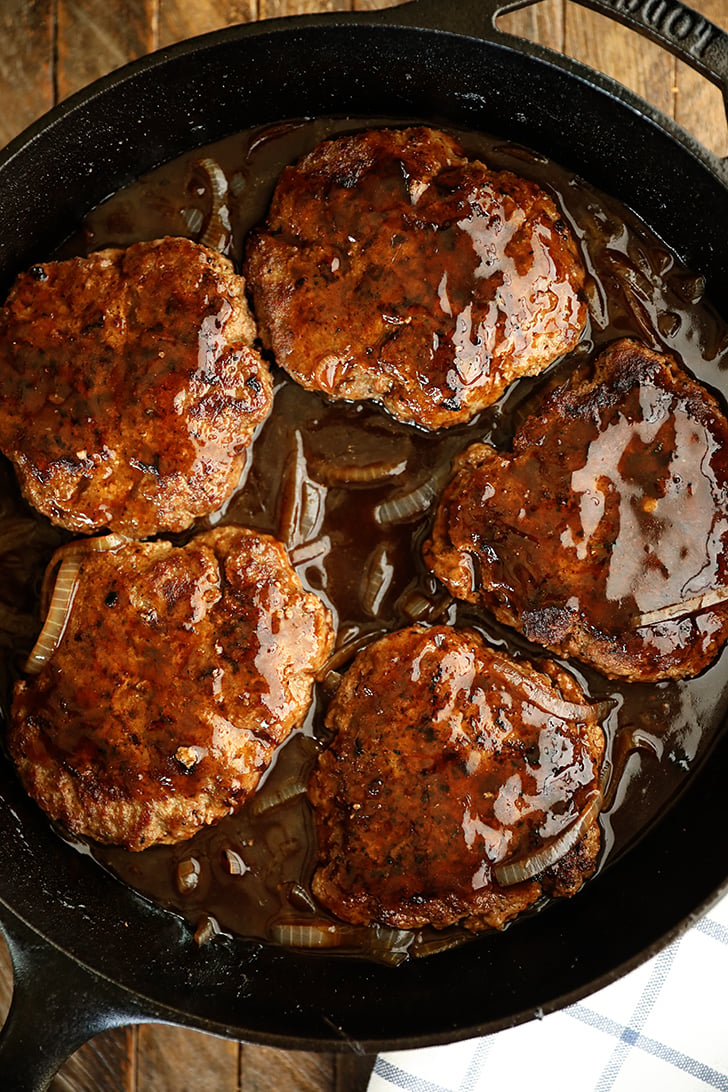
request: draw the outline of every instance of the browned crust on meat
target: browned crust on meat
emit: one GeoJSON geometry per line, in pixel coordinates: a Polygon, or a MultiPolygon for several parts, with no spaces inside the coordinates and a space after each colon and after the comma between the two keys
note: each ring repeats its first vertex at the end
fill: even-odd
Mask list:
{"type": "Polygon", "coordinates": [[[62,642],[40,674],[16,684],[7,744],[27,790],[50,815],[75,833],[136,850],[190,838],[198,829],[238,809],[255,788],[277,749],[308,711],[315,677],[330,651],[334,635],[329,614],[317,596],[304,591],[280,543],[264,534],[228,526],[198,536],[182,549],[165,542],[127,544],[115,551],[83,554],[78,588],[62,642]]]}
{"type": "Polygon", "coordinates": [[[308,784],[319,841],[319,863],[312,882],[315,896],[338,917],[355,924],[382,923],[399,928],[442,927],[460,923],[473,931],[500,927],[547,894],[571,896],[594,871],[600,841],[598,824],[593,820],[578,843],[562,859],[530,880],[500,888],[492,873],[496,864],[527,856],[545,845],[540,830],[557,829],[567,815],[578,815],[597,788],[605,738],[595,716],[569,720],[538,707],[536,693],[556,708],[563,699],[583,704],[585,699],[576,681],[553,662],[543,672],[487,646],[478,634],[442,626],[430,628],[417,625],[382,638],[357,655],[329,708],[326,724],[334,734],[308,784]]]}
{"type": "Polygon", "coordinates": [[[237,486],[254,430],[267,415],[273,402],[270,372],[253,345],[255,329],[244,295],[244,283],[225,256],[183,238],[167,238],[33,267],[18,278],[0,315],[0,449],[13,461],[26,499],[54,522],[81,534],[108,527],[141,538],[161,530],[178,531],[220,507],[237,486]]]}
{"type": "Polygon", "coordinates": [[[262,339],[281,365],[302,385],[340,399],[377,399],[398,419],[434,430],[464,421],[495,401],[516,377],[538,373],[576,344],[586,321],[583,267],[570,231],[551,198],[535,184],[508,172],[494,172],[476,160],[467,160],[459,143],[441,131],[419,127],[402,130],[372,130],[325,141],[281,174],[265,224],[250,236],[245,268],[262,339]]]}
{"type": "Polygon", "coordinates": [[[728,583],[728,565],[725,560],[728,530],[728,424],[715,398],[671,358],[625,338],[602,351],[589,375],[578,375],[552,392],[517,431],[510,456],[486,444],[473,444],[458,458],[437,510],[431,537],[423,549],[426,563],[456,597],[478,604],[531,640],[555,652],[591,664],[607,676],[645,682],[698,675],[712,661],[728,637],[728,608],[725,604],[649,624],[640,624],[641,616],[728,583]]]}

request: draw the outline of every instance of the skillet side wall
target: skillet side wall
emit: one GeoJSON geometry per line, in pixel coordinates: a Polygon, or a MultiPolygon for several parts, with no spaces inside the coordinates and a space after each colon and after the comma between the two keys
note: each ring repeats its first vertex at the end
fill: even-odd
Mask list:
{"type": "Polygon", "coordinates": [[[686,149],[675,145],[660,126],[595,85],[523,50],[440,32],[391,27],[318,26],[257,32],[254,25],[197,39],[198,45],[174,47],[129,66],[72,99],[12,143],[0,161],[0,290],[4,294],[16,273],[33,260],[44,258],[75,229],[88,210],[140,174],[190,148],[250,127],[306,116],[412,117],[477,129],[520,142],[584,176],[588,181],[635,210],[689,265],[710,277],[713,301],[720,303],[728,290],[728,260],[720,243],[728,226],[727,187],[686,149]]]}
{"type": "MultiPolygon", "coordinates": [[[[483,130],[542,152],[634,209],[688,265],[707,275],[710,296],[719,309],[728,291],[728,266],[718,244],[728,237],[728,196],[723,185],[702,162],[655,123],[607,93],[526,52],[443,33],[390,27],[319,25],[234,31],[166,52],[103,82],[16,141],[0,161],[0,286],[5,290],[19,269],[47,256],[97,202],[155,164],[241,129],[302,116],[409,117],[483,130]]],[[[173,1009],[182,1021],[274,1045],[351,1049],[352,1041],[373,1048],[443,1041],[498,1028],[564,1004],[634,964],[713,898],[728,876],[728,843],[702,834],[720,828],[728,743],[725,736],[664,820],[573,900],[467,947],[392,970],[352,960],[309,958],[224,938],[198,950],[184,924],[144,902],[57,839],[45,819],[20,789],[8,764],[0,766],[0,830],[4,845],[0,897],[34,928],[86,965],[152,1002],[173,1009]]]]}

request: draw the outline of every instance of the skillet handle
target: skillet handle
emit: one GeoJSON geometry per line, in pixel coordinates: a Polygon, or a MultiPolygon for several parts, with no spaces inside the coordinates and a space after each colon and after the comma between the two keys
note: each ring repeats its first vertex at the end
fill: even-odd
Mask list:
{"type": "MultiPolygon", "coordinates": [[[[699,13],[677,0],[574,0],[579,4],[618,21],[663,46],[719,87],[722,91],[725,109],[728,116],[728,34],[699,13]]],[[[540,0],[464,0],[456,5],[444,0],[415,0],[404,8],[411,8],[413,20],[420,24],[477,35],[491,41],[504,37],[496,27],[497,17],[536,4],[540,0]]],[[[392,13],[403,12],[403,8],[394,8],[392,13]]]]}
{"type": "MultiPolygon", "coordinates": [[[[725,105],[728,110],[728,34],[697,12],[677,0],[575,0],[580,4],[609,17],[643,34],[669,50],[722,89],[725,105]]],[[[501,1],[501,8],[517,6],[501,1]]]]}
{"type": "Polygon", "coordinates": [[[76,1049],[100,1031],[144,1021],[144,1016],[135,1003],[103,979],[89,971],[33,932],[16,916],[2,907],[2,925],[13,963],[14,987],[10,1011],[0,1034],[0,1092],[46,1092],[59,1068],[76,1049]]]}
{"type": "MultiPolygon", "coordinates": [[[[574,0],[580,4],[615,20],[657,42],[721,87],[728,107],[728,34],[702,15],[678,0],[574,0]]],[[[475,23],[481,33],[484,24],[494,29],[497,17],[535,4],[540,0],[469,0],[464,6],[470,9],[469,19],[472,27],[475,23]]],[[[442,21],[451,21],[441,4],[442,21]]],[[[460,25],[468,19],[468,15],[457,20],[460,25]]],[[[428,6],[428,0],[420,0],[423,8],[428,6]]]]}

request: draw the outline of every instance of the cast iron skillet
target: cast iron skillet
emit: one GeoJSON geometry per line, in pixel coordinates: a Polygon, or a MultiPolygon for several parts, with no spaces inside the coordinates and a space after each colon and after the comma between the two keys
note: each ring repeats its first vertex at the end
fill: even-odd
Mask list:
{"type": "MultiPolygon", "coordinates": [[[[577,895],[495,937],[393,970],[350,959],[309,958],[258,944],[222,939],[198,949],[183,921],[146,903],[60,841],[21,790],[8,764],[0,759],[0,912],[12,952],[16,980],[12,1009],[0,1043],[0,1086],[19,1092],[44,1089],[62,1060],[87,1038],[105,1027],[144,1020],[169,1021],[272,1046],[364,1052],[440,1043],[500,1029],[558,1008],[611,981],[655,952],[705,911],[728,886],[728,839],[711,836],[723,827],[728,734],[724,732],[675,805],[632,848],[577,895]]],[[[305,115],[416,117],[496,134],[542,152],[633,208],[691,267],[707,276],[709,296],[720,311],[728,297],[728,169],[671,122],[609,80],[569,60],[495,30],[495,15],[520,5],[508,0],[418,0],[389,12],[304,17],[237,27],[179,45],[127,67],[57,108],[10,145],[0,159],[0,292],[21,268],[47,256],[97,202],[155,164],[241,129],[305,115]]],[[[675,0],[587,0],[594,7],[654,37],[728,91],[728,37],[675,0]]]]}

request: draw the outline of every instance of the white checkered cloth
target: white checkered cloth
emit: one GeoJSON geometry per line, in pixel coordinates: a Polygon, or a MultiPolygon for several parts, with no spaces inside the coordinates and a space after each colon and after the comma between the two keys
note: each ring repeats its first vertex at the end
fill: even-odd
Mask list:
{"type": "Polygon", "coordinates": [[[615,983],[558,1012],[488,1037],[442,1046],[379,1055],[367,1092],[600,1092],[702,1092],[706,1089],[728,1090],[728,896],[694,926],[663,951],[615,983]]]}

